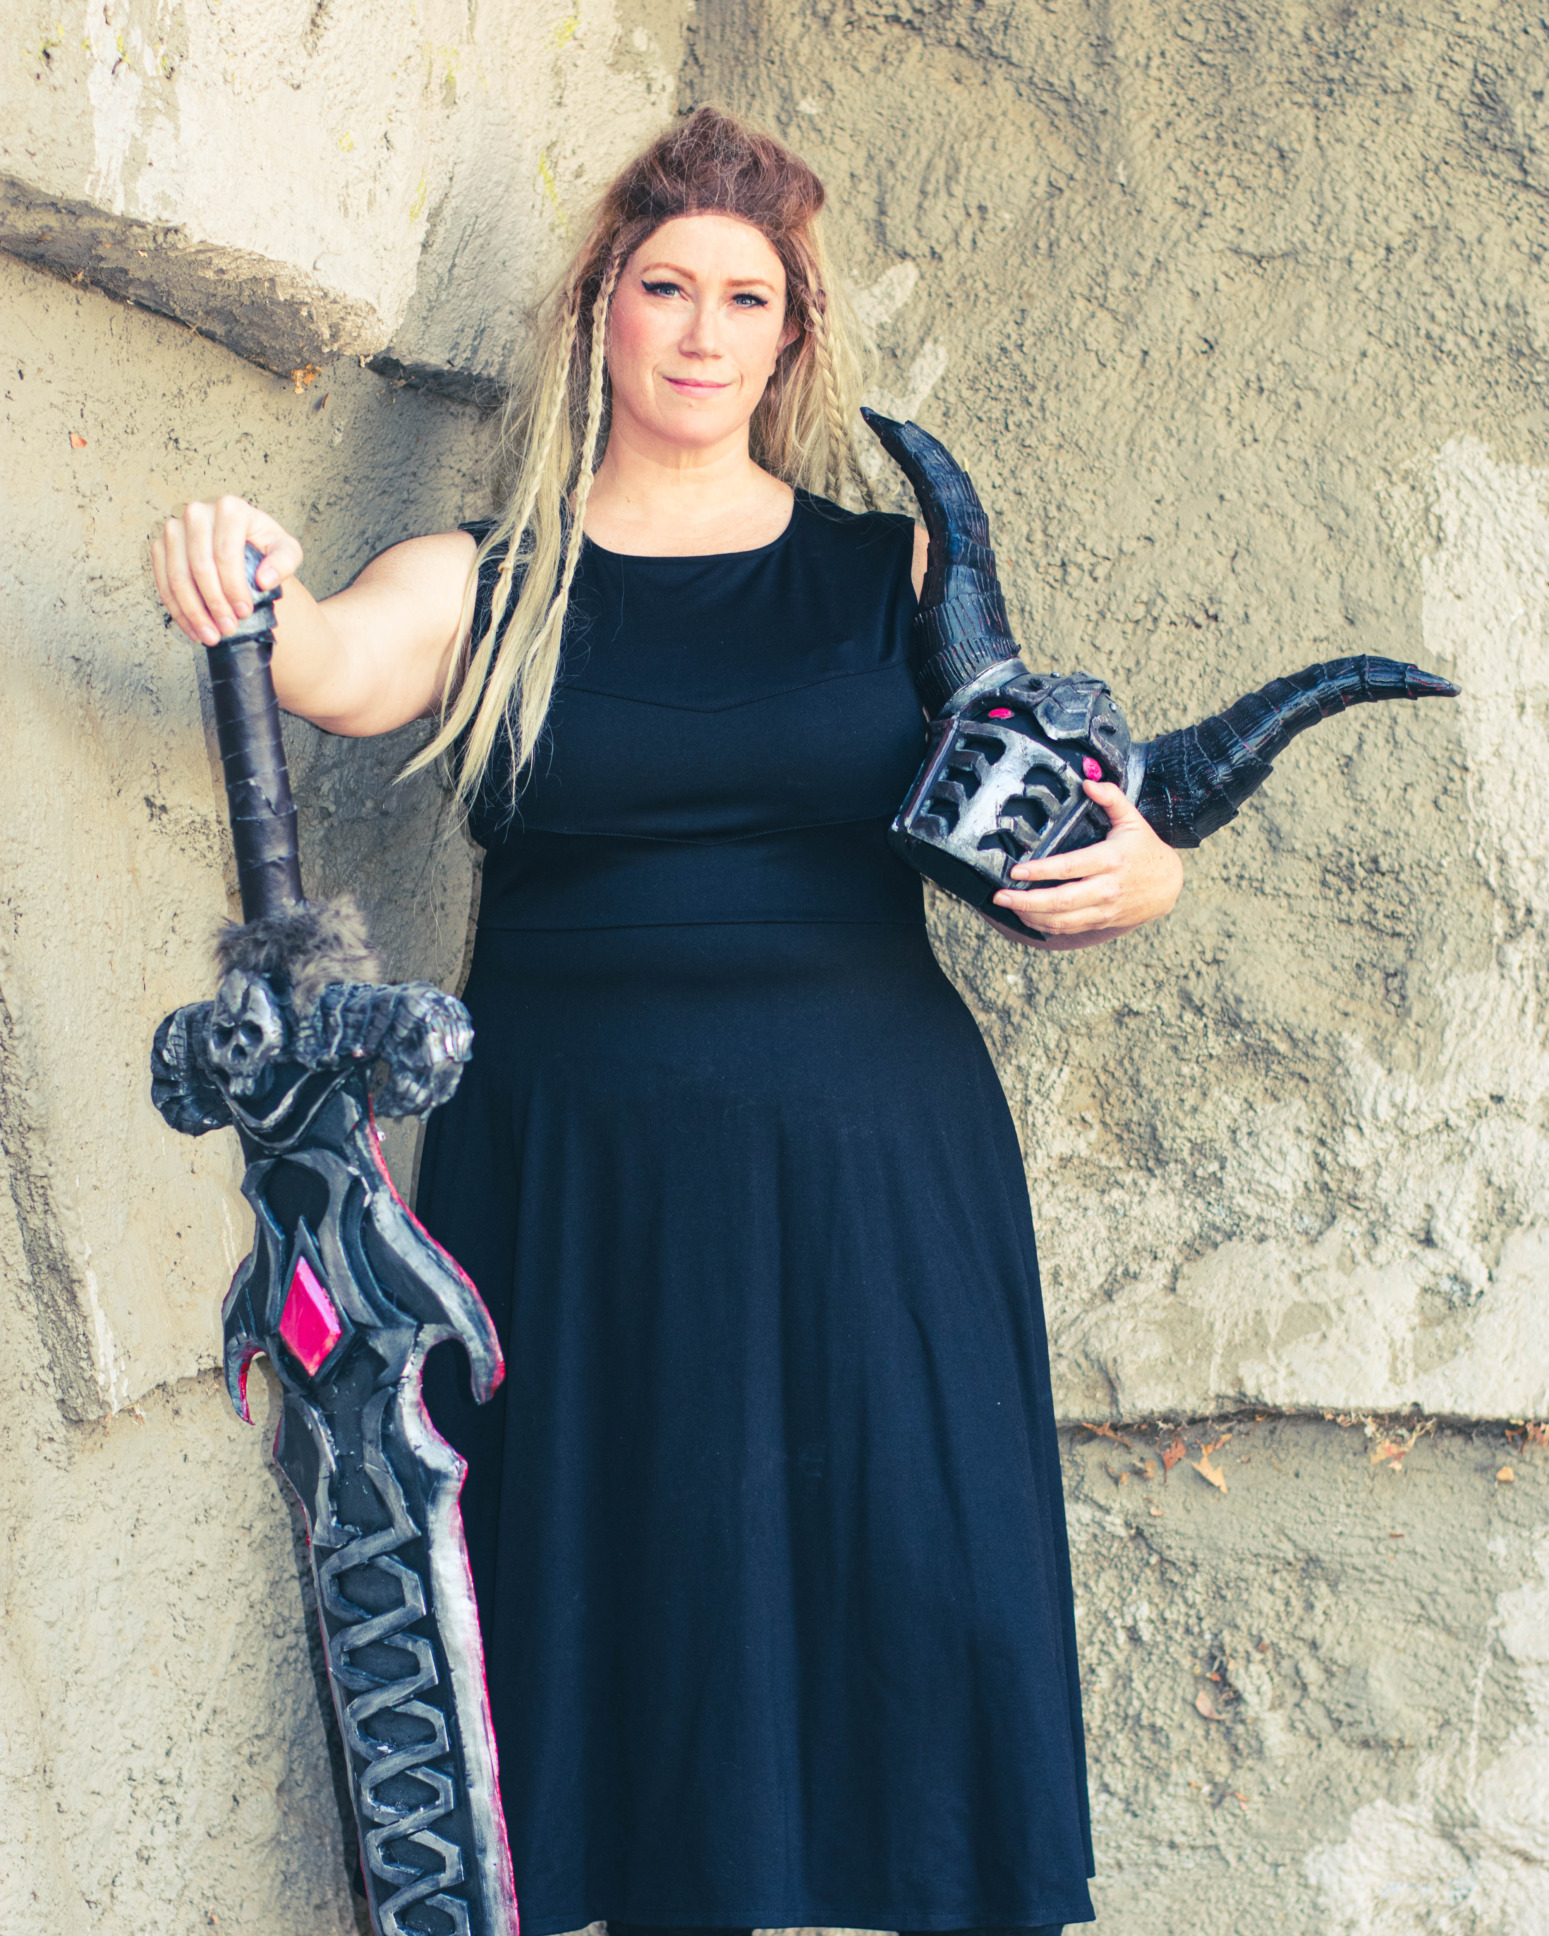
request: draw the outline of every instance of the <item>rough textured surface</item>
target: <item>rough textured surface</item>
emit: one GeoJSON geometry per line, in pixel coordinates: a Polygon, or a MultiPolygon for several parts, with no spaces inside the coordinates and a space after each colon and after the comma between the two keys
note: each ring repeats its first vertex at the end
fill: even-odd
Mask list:
{"type": "Polygon", "coordinates": [[[1549,1732],[1549,1454],[1495,1428],[1413,1435],[1305,1420],[1255,1422],[1251,1416],[1197,1431],[1126,1432],[1122,1441],[1076,1432],[1066,1468],[1100,1877],[1093,1887],[1101,1936],[1172,1930],[1215,1936],[1270,1929],[1319,1936],[1541,1936],[1549,1927],[1549,1817],[1542,1783],[1549,1732]]]}
{"type": "Polygon", "coordinates": [[[218,0],[87,0],[66,13],[26,0],[8,20],[0,63],[0,248],[171,315],[281,373],[342,353],[383,356],[387,369],[429,375],[450,392],[481,398],[502,369],[526,302],[557,267],[564,230],[580,204],[670,111],[681,5],[630,5],[627,34],[613,0],[428,0],[408,9],[389,0],[249,0],[222,9],[218,0]]]}
{"type": "MultiPolygon", "coordinates": [[[[344,1935],[354,1927],[292,1523],[257,1432],[236,1425],[214,1375],[220,1291],[248,1233],[229,1138],[175,1139],[147,1102],[146,1044],[162,1013],[209,990],[209,941],[234,887],[194,650],[160,629],[143,549],[153,523],[191,494],[250,493],[300,532],[314,590],[338,586],[382,543],[480,511],[488,424],[448,397],[481,397],[596,181],[685,96],[743,107],[786,131],[829,179],[836,240],[882,358],[874,399],[945,436],[982,485],[1029,659],[1106,674],[1142,733],[1185,723],[1303,659],[1359,649],[1419,660],[1463,682],[1457,707],[1368,709],[1300,739],[1243,817],[1196,856],[1178,915],[1116,950],[1052,960],[1018,951],[938,902],[937,939],[995,1048],[1024,1135],[1048,1273],[1057,1385],[1068,1429],[1067,1476],[1090,1719],[1101,1935],[1548,1936],[1549,1451],[1506,1422],[1549,1411],[1542,1003],[1549,522],[1543,261],[1549,238],[1549,31],[1530,7],[1160,0],[624,0],[468,9],[97,1],[8,27],[0,104],[0,236],[56,273],[0,260],[5,768],[0,774],[0,1282],[0,1925],[28,1936],[344,1935]],[[299,390],[168,321],[57,278],[78,273],[281,369],[326,365],[299,390]]],[[[391,974],[458,980],[473,867],[432,786],[389,785],[406,746],[344,743],[289,726],[309,885],[360,893],[391,974]]]]}
{"type": "MultiPolygon", "coordinates": [[[[144,563],[155,520],[188,498],[232,489],[259,499],[301,537],[315,588],[339,586],[383,543],[419,530],[445,528],[480,503],[474,416],[388,384],[344,359],[306,393],[156,319],[0,259],[6,319],[7,517],[11,547],[4,589],[4,659],[8,737],[0,859],[6,921],[0,940],[0,991],[8,1019],[0,1068],[0,1121],[35,1305],[59,1402],[70,1417],[91,1417],[217,1361],[211,1303],[249,1242],[234,1142],[223,1136],[192,1143],[168,1133],[149,1103],[147,1043],[162,1014],[211,990],[213,930],[235,903],[216,753],[202,725],[198,650],[163,628],[144,563]]],[[[349,744],[292,721],[288,729],[309,890],[322,897],[353,887],[395,976],[455,978],[466,938],[471,852],[446,822],[435,783],[390,785],[408,743],[349,744]]]]}
{"type": "MultiPolygon", "coordinates": [[[[258,1936],[345,1936],[356,1927],[343,1878],[342,1835],[309,1647],[311,1620],[303,1589],[305,1555],[277,1477],[263,1456],[279,1410],[260,1433],[238,1425],[216,1377],[184,1381],[147,1396],[144,1405],[87,1425],[61,1418],[23,1294],[28,1272],[9,1202],[0,1197],[0,1447],[5,1535],[0,1562],[0,1924],[16,1936],[234,1929],[258,1936]]],[[[255,1415],[263,1420],[265,1393],[254,1380],[255,1415]]]]}
{"type": "Polygon", "coordinates": [[[1015,623],[1030,662],[1107,676],[1142,735],[1197,720],[1282,669],[1361,650],[1424,663],[1462,683],[1461,703],[1364,709],[1302,737],[1240,819],[1189,859],[1185,899],[1172,921],[1115,949],[1049,960],[1017,952],[943,903],[937,932],[988,1032],[1020,1114],[1044,1246],[1062,1406],[1068,1417],[1231,1406],[1403,1406],[1487,1417],[1549,1410],[1549,1303],[1545,1303],[1542,805],[1549,565],[1543,450],[1545,27],[1531,6],[1474,4],[1423,17],[1400,5],[882,4],[725,1],[692,29],[689,92],[756,112],[795,138],[830,183],[840,248],[863,286],[901,299],[877,324],[890,400],[907,400],[973,471],[989,507],[1015,623]]]}

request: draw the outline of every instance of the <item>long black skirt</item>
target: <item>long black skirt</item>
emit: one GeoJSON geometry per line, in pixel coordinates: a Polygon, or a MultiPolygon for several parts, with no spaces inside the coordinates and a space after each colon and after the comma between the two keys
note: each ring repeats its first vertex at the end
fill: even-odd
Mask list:
{"type": "Polygon", "coordinates": [[[1033,1234],[1015,1130],[976,1027],[915,924],[756,923],[570,931],[481,930],[466,996],[476,1027],[475,1058],[456,1099],[431,1122],[421,1171],[420,1215],[477,1282],[505,1341],[507,1383],[490,1406],[476,1409],[450,1347],[433,1354],[425,1382],[433,1415],[470,1462],[463,1507],[482,1619],[503,1792],[526,1936],[547,1936],[601,1918],[650,1924],[938,1929],[1089,1921],[1090,1844],[1067,1547],[1033,1234]]]}

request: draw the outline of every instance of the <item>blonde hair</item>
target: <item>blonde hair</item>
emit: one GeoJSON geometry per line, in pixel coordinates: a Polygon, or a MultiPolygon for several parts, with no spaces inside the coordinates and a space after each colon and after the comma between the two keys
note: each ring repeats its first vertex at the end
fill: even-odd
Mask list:
{"type": "Polygon", "coordinates": [[[605,340],[609,305],[623,266],[649,236],[677,215],[732,214],[756,226],[779,255],[787,277],[787,316],[798,332],[781,354],[748,428],[753,461],[791,485],[840,500],[848,487],[870,509],[875,504],[850,436],[862,379],[855,339],[830,277],[816,221],[826,195],[818,176],[784,145],[713,109],[702,108],[659,138],[618,176],[603,196],[585,241],[544,307],[512,387],[501,432],[506,507],[475,555],[437,732],[406,768],[406,773],[443,758],[450,761],[458,803],[470,806],[503,742],[511,752],[508,775],[512,797],[539,744],[557,676],[565,616],[580,555],[587,500],[607,431],[605,340]],[[485,627],[474,637],[481,569],[500,554],[485,627]]]}

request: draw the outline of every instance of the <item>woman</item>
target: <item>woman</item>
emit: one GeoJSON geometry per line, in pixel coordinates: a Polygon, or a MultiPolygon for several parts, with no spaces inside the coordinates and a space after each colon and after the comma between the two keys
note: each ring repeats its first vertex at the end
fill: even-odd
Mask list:
{"type": "MultiPolygon", "coordinates": [[[[1068,1561],[1032,1229],[1014,1129],[976,1028],[928,949],[919,880],[889,853],[884,834],[924,746],[905,648],[926,552],[909,519],[839,509],[843,490],[865,491],[850,442],[852,368],[817,238],[821,183],[783,146],[702,109],[624,170],[557,294],[511,408],[514,485],[499,520],[394,546],[322,604],[300,586],[297,541],[240,499],[187,507],[154,546],[158,588],[185,634],[210,644],[246,610],[243,543],[265,550],[264,583],[283,583],[273,670],[282,705],[337,733],[380,733],[429,713],[486,856],[477,944],[465,996],[477,1028],[475,1063],[426,1138],[420,1215],[478,1282],[506,1342],[506,1389],[480,1412],[450,1362],[427,1368],[431,1408],[471,1465],[463,1505],[479,1598],[515,1872],[527,1936],[608,1920],[612,1928],[1052,1929],[1089,1919],[1090,1850],[1068,1561]]],[[[1069,948],[1127,932],[1172,907],[1180,866],[1114,788],[1093,784],[1113,832],[1079,860],[1027,864],[999,901],[1069,948]]]]}

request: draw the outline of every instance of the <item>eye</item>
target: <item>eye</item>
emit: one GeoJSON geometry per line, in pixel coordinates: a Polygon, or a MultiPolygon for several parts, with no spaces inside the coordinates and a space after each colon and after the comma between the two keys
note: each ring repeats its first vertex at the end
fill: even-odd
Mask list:
{"type": "Polygon", "coordinates": [[[747,308],[763,309],[768,307],[768,298],[762,296],[750,291],[744,291],[738,293],[733,299],[735,305],[747,308]]]}
{"type": "Polygon", "coordinates": [[[647,281],[642,284],[644,290],[648,295],[668,297],[682,293],[681,286],[671,280],[666,281],[647,281]]]}

